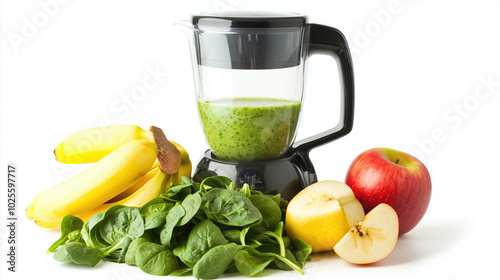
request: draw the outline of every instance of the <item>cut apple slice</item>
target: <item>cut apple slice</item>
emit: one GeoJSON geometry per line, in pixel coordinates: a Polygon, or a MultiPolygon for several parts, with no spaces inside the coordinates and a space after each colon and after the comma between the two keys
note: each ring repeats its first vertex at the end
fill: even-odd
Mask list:
{"type": "Polygon", "coordinates": [[[349,186],[344,183],[336,181],[322,181],[311,185],[304,189],[291,200],[288,205],[286,215],[286,233],[291,239],[298,238],[304,241],[312,247],[312,252],[330,251],[337,242],[358,222],[364,218],[364,211],[362,206],[356,198],[349,186]]]}
{"type": "Polygon", "coordinates": [[[387,204],[382,203],[371,210],[362,221],[358,222],[333,248],[339,257],[351,263],[358,264],[367,264],[376,262],[385,258],[392,252],[397,242],[399,231],[399,226],[398,217],[394,209],[387,204]]]}

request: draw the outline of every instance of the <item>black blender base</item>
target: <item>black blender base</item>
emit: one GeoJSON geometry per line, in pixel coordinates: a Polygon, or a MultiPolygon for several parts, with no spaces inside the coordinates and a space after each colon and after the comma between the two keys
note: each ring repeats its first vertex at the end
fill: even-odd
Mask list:
{"type": "Polygon", "coordinates": [[[218,159],[212,154],[210,150],[207,150],[197,166],[193,178],[194,181],[200,182],[207,177],[214,176],[224,176],[229,178],[234,182],[235,186],[240,188],[247,182],[252,189],[261,191],[267,194],[275,194],[280,193],[284,199],[289,200],[304,188],[317,181],[317,177],[315,173],[314,168],[309,158],[303,157],[298,154],[293,154],[290,156],[268,161],[244,162],[237,162],[223,161],[218,159]]]}

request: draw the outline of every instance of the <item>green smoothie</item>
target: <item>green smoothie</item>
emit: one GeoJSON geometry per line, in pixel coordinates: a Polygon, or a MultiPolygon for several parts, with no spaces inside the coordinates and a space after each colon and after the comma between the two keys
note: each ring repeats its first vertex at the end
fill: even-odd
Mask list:
{"type": "Polygon", "coordinates": [[[213,153],[220,159],[230,161],[255,161],[276,159],[282,155],[293,141],[301,107],[301,102],[283,99],[265,98],[240,98],[238,99],[225,99],[206,101],[198,101],[199,110],[205,134],[213,153]]]}

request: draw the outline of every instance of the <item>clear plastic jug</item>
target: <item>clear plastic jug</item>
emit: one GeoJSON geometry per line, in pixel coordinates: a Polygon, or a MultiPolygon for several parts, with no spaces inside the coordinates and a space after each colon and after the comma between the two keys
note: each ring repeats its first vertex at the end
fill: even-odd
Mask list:
{"type": "MultiPolygon", "coordinates": [[[[306,16],[292,13],[244,12],[233,12],[219,14],[200,14],[192,16],[190,21],[181,22],[188,32],[190,40],[191,56],[196,95],[201,120],[207,141],[211,149],[208,156],[211,161],[234,162],[265,162],[299,156],[312,168],[307,155],[311,149],[334,140],[349,133],[352,129],[354,109],[354,84],[353,71],[350,53],[345,38],[341,32],[331,27],[308,23],[306,16]],[[334,57],[340,74],[341,87],[329,89],[334,93],[340,91],[341,105],[339,123],[332,123],[331,129],[295,142],[304,94],[304,87],[307,59],[315,53],[321,53],[334,57]]],[[[314,170],[308,170],[309,174],[314,174],[314,170]]]]}

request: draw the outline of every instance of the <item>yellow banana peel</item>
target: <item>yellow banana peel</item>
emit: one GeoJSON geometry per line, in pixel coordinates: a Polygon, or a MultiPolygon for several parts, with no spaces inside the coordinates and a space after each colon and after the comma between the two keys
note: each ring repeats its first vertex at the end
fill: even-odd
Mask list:
{"type": "Polygon", "coordinates": [[[105,203],[85,213],[77,216],[85,222],[93,215],[98,213],[103,212],[110,208],[111,206],[118,205],[137,207],[139,207],[156,197],[165,192],[166,186],[170,185],[171,179],[173,175],[168,175],[164,173],[157,167],[155,176],[152,178],[139,189],[131,195],[121,200],[115,202],[109,203],[105,203]]]}
{"type": "Polygon", "coordinates": [[[38,224],[45,222],[61,221],[64,216],[69,214],[74,215],[78,215],[86,212],[106,202],[132,185],[149,172],[150,169],[156,159],[157,148],[155,144],[146,139],[130,141],[106,156],[101,160],[84,171],[69,179],[55,186],[40,193],[27,208],[27,217],[31,220],[40,221],[38,224]]]}
{"type": "Polygon", "coordinates": [[[111,126],[99,127],[82,130],[74,133],[69,136],[62,142],[56,146],[54,153],[57,161],[73,164],[88,163],[93,163],[98,161],[122,145],[134,140],[147,139],[153,142],[152,133],[135,125],[113,125],[111,126]]]}
{"type": "Polygon", "coordinates": [[[62,219],[65,215],[75,215],[85,221],[93,215],[106,210],[113,205],[119,205],[139,207],[164,192],[167,187],[172,183],[177,185],[182,182],[182,176],[191,177],[192,165],[188,153],[181,145],[173,141],[168,141],[162,131],[156,127],[151,127],[149,131],[133,125],[116,125],[112,126],[83,130],[72,134],[56,147],[54,152],[58,161],[69,163],[96,163],[81,173],[39,194],[27,208],[27,215],[30,220],[34,220],[37,225],[46,228],[59,227],[62,219]]]}

